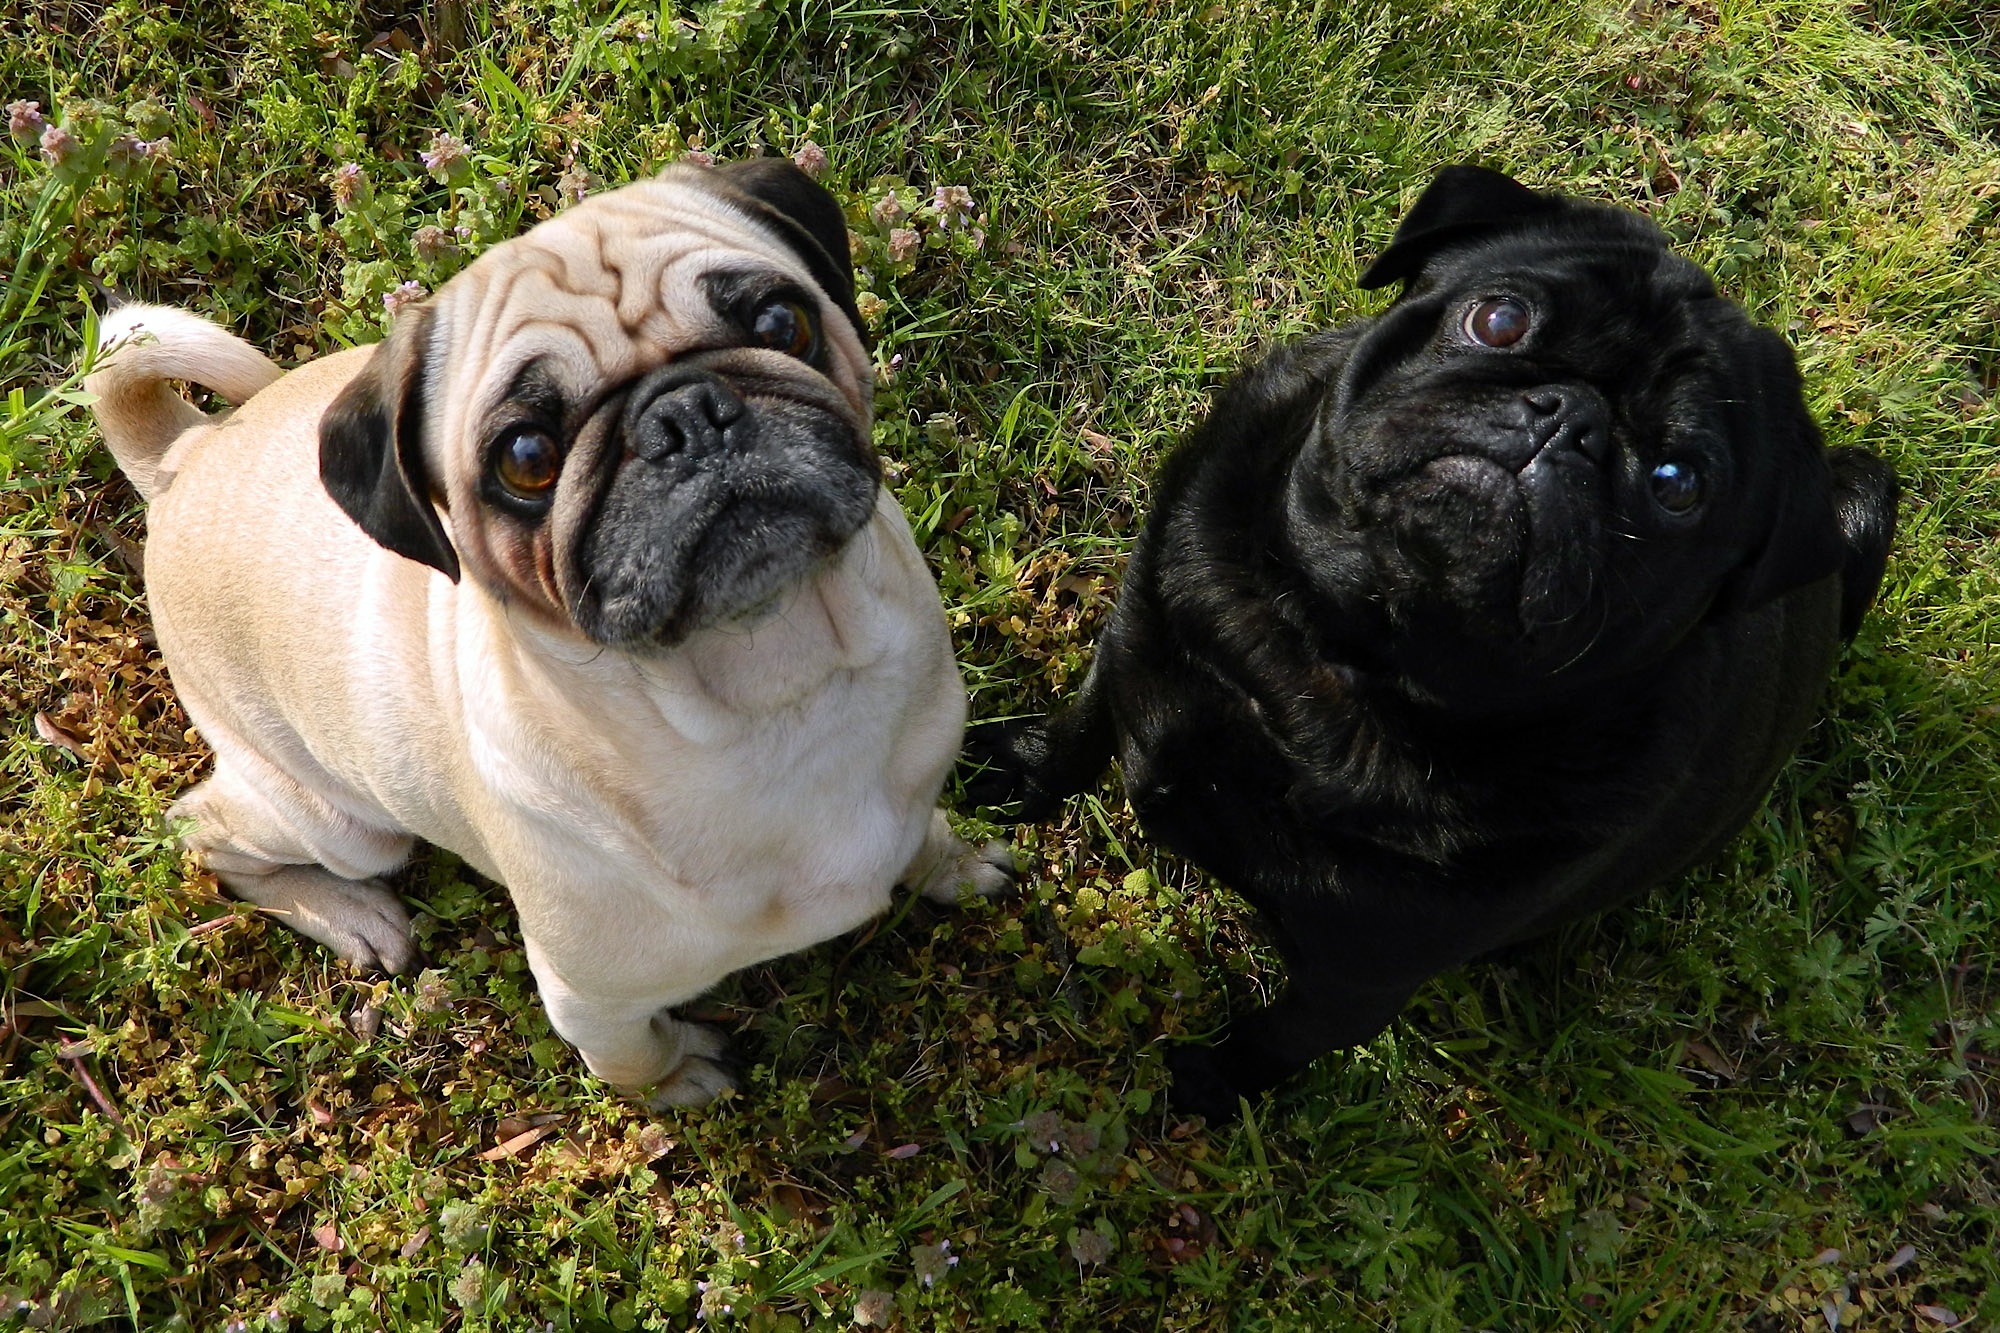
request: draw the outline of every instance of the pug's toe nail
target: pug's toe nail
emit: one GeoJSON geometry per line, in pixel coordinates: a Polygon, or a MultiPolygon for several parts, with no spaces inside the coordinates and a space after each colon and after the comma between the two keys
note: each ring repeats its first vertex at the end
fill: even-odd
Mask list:
{"type": "Polygon", "coordinates": [[[964,887],[977,897],[992,898],[1006,895],[1016,887],[1015,877],[1011,871],[982,862],[973,868],[965,880],[964,887]]]}
{"type": "Polygon", "coordinates": [[[1012,846],[1003,840],[994,839],[989,841],[976,852],[977,861],[974,866],[974,891],[988,897],[1011,892],[1018,887],[1019,870],[1012,846]]]}
{"type": "Polygon", "coordinates": [[[404,975],[412,969],[417,961],[416,949],[406,933],[375,943],[376,965],[383,973],[394,976],[404,975]]]}

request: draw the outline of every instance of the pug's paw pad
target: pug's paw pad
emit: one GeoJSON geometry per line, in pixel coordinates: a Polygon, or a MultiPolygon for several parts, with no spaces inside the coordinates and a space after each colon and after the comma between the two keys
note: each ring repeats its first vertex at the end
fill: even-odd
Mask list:
{"type": "Polygon", "coordinates": [[[931,901],[955,905],[966,895],[984,898],[994,898],[1013,892],[1018,874],[1011,846],[1000,840],[992,840],[976,850],[966,845],[956,856],[949,858],[920,885],[920,892],[931,901]]]}

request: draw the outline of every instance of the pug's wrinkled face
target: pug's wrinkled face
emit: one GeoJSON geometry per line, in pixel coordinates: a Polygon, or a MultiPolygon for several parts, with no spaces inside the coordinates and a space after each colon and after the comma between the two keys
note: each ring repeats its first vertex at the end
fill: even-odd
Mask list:
{"type": "Polygon", "coordinates": [[[880,472],[869,441],[870,362],[855,318],[844,224],[831,198],[787,164],[764,162],[728,169],[684,168],[589,199],[483,256],[400,322],[369,366],[374,384],[357,381],[329,413],[322,435],[322,470],[330,492],[384,545],[457,576],[458,567],[514,606],[612,647],[670,646],[701,629],[757,613],[838,552],[871,517],[880,472]],[[353,448],[357,415],[397,436],[371,453],[353,448]],[[382,495],[400,478],[410,494],[400,521],[382,495]]]}
{"type": "Polygon", "coordinates": [[[1719,295],[1701,269],[1671,254],[1656,230],[1633,214],[1534,195],[1506,182],[1537,205],[1531,217],[1497,229],[1461,225],[1417,238],[1418,256],[1392,249],[1391,276],[1410,280],[1403,298],[1360,336],[1288,477],[1284,537],[1317,590],[1359,613],[1387,619],[1396,663],[1444,693],[1598,677],[1659,657],[1724,598],[1772,596],[1834,569],[1832,515],[1825,466],[1788,347],[1719,295]]]}

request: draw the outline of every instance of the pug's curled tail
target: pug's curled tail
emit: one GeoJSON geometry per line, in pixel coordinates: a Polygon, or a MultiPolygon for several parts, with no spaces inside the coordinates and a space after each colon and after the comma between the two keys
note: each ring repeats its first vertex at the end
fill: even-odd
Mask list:
{"type": "Polygon", "coordinates": [[[155,494],[160,463],[174,441],[189,428],[213,420],[174,389],[171,381],[186,381],[206,387],[239,405],[280,377],[283,371],[248,343],[205,318],[175,308],[131,302],[105,313],[99,324],[99,360],[83,387],[96,398],[93,411],[113,456],[143,499],[155,494]]]}

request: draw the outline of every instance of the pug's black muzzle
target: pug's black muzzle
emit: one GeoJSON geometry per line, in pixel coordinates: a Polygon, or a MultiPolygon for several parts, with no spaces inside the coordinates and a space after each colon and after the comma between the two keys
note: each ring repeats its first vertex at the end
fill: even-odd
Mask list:
{"type": "Polygon", "coordinates": [[[745,451],[755,446],[758,425],[743,401],[718,375],[697,367],[671,364],[648,375],[628,396],[619,429],[627,450],[637,458],[656,464],[676,454],[695,462],[728,450],[745,451]]]}
{"type": "Polygon", "coordinates": [[[571,601],[576,623],[593,641],[613,645],[673,645],[699,629],[740,617],[772,603],[845,545],[872,515],[879,474],[872,451],[845,417],[779,377],[744,376],[739,387],[711,369],[682,363],[656,369],[635,383],[615,411],[610,469],[599,504],[578,545],[578,590],[571,601]]]}

